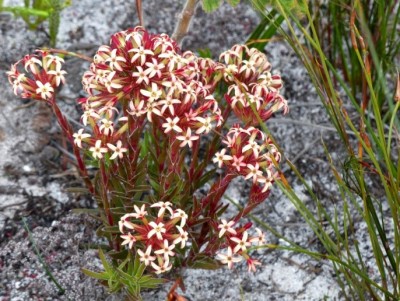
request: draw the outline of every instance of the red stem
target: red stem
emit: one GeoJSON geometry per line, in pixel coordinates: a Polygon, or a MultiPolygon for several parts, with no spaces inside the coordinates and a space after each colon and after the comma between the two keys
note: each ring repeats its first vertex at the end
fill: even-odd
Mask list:
{"type": "MultiPolygon", "coordinates": [[[[226,174],[223,178],[217,181],[211,188],[207,196],[202,200],[199,212],[193,214],[192,219],[195,219],[201,213],[203,209],[207,207],[208,204],[210,204],[209,210],[205,216],[211,218],[211,220],[214,220],[213,216],[214,216],[218,208],[218,205],[223,195],[227,189],[230,183],[237,175],[233,174],[226,174]]],[[[206,240],[206,238],[211,226],[209,222],[202,224],[202,228],[199,235],[197,239],[197,244],[200,249],[202,245],[206,240]]],[[[188,225],[190,227],[190,222],[194,222],[189,220],[188,225]]]]}
{"type": "Polygon", "coordinates": [[[80,154],[80,149],[74,144],[73,131],[71,126],[67,120],[64,116],[56,103],[54,99],[48,104],[50,104],[56,117],[59,124],[64,134],[71,144],[73,148],[73,152],[77,161],[78,170],[86,185],[90,193],[93,195],[95,191],[92,183],[88,175],[86,167],[80,154]]]}

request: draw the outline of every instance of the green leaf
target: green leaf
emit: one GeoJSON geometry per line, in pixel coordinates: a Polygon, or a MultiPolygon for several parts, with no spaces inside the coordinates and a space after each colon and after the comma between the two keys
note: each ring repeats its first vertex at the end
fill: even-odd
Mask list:
{"type": "Polygon", "coordinates": [[[97,214],[99,213],[99,209],[80,208],[73,208],[71,211],[76,214],[97,214]]]}
{"type": "Polygon", "coordinates": [[[59,28],[60,22],[60,13],[62,9],[61,0],[51,0],[50,2],[51,8],[51,12],[49,16],[49,25],[50,45],[53,47],[57,46],[56,45],[56,40],[59,28]]]}
{"type": "Polygon", "coordinates": [[[130,272],[132,275],[136,274],[141,263],[140,264],[140,260],[138,255],[136,252],[134,259],[131,257],[133,256],[130,252],[130,261],[129,268],[130,272]]]}
{"type": "Polygon", "coordinates": [[[117,226],[104,226],[102,230],[107,233],[113,233],[115,234],[120,233],[119,227],[117,226]]]}
{"type": "Polygon", "coordinates": [[[105,268],[106,272],[111,271],[112,271],[112,268],[106,259],[105,255],[102,249],[99,249],[99,257],[102,263],[104,268],[105,268]]]}
{"type": "Polygon", "coordinates": [[[141,279],[139,281],[140,286],[143,288],[147,288],[149,289],[156,288],[157,286],[166,282],[166,280],[162,278],[153,278],[149,275],[148,275],[141,277],[141,279]]]}
{"type": "MultiPolygon", "coordinates": [[[[108,253],[109,256],[113,259],[117,259],[121,260],[127,257],[128,253],[129,252],[125,249],[124,249],[120,251],[115,251],[113,250],[109,252],[108,253]]],[[[127,261],[127,260],[128,259],[124,260],[127,261]]]]}
{"type": "Polygon", "coordinates": [[[15,16],[26,16],[30,15],[40,17],[47,18],[49,15],[50,14],[46,11],[36,9],[20,7],[6,7],[8,6],[2,8],[3,12],[4,11],[12,12],[15,16]]]}
{"type": "Polygon", "coordinates": [[[202,49],[198,49],[199,56],[203,58],[212,58],[212,54],[210,49],[209,48],[206,48],[202,49]]]}
{"type": "MultiPolygon", "coordinates": [[[[140,273],[140,277],[143,273],[143,269],[144,270],[141,266],[142,266],[142,262],[141,264],[138,254],[136,253],[133,261],[133,265],[132,274],[135,275],[139,275],[140,273]]],[[[132,255],[130,255],[131,257],[131,263],[132,261],[132,255]]]]}
{"type": "Polygon", "coordinates": [[[268,42],[275,34],[277,30],[284,20],[284,17],[278,14],[276,10],[272,10],[259,24],[248,39],[247,43],[250,47],[255,48],[263,52],[265,46],[268,42]]]}
{"type": "Polygon", "coordinates": [[[203,8],[205,12],[209,13],[217,9],[218,9],[221,4],[221,0],[203,0],[202,3],[203,8]]]}
{"type": "Polygon", "coordinates": [[[227,1],[230,5],[234,7],[235,6],[237,6],[240,2],[240,0],[227,0],[227,1]]]}
{"type": "Polygon", "coordinates": [[[196,257],[195,261],[191,264],[190,263],[190,267],[194,269],[199,269],[214,270],[220,268],[220,264],[215,260],[209,257],[204,256],[200,256],[202,257],[198,259],[196,257]]]}
{"type": "Polygon", "coordinates": [[[86,275],[93,278],[103,280],[108,280],[109,278],[108,274],[105,272],[100,273],[96,272],[83,268],[80,270],[86,275]]]}

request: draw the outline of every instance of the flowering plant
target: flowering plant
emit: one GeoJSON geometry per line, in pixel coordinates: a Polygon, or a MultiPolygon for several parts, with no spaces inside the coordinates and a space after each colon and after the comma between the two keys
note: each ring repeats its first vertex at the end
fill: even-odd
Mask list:
{"type": "Polygon", "coordinates": [[[238,45],[220,55],[220,62],[198,57],[190,51],[182,53],[175,42],[165,34],[152,35],[140,27],[113,34],[109,45],[100,46],[81,82],[88,96],[78,100],[83,109],[82,128],[74,130],[56,103],[57,87],[65,82],[64,60],[49,50],[40,50],[34,55],[28,55],[11,67],[8,76],[16,94],[48,103],[52,108],[65,135],[71,143],[77,166],[89,192],[98,202],[99,209],[96,217],[102,221],[98,234],[107,238],[109,245],[105,250],[113,260],[109,264],[101,250],[100,254],[105,270],[102,274],[84,270],[88,274],[101,280],[114,292],[124,288],[132,298],[138,296],[141,288],[151,288],[161,282],[155,275],[170,271],[173,267],[216,268],[225,263],[230,268],[244,258],[251,272],[261,263],[251,256],[249,248],[252,244],[263,245],[265,234],[259,229],[250,230],[252,223],[241,224],[241,219],[268,197],[272,183],[279,177],[275,169],[280,160],[280,154],[269,137],[256,128],[259,118],[265,121],[282,108],[285,114],[288,110],[286,100],[278,93],[282,85],[280,76],[270,74],[271,65],[264,54],[257,50],[238,45]],[[229,205],[222,204],[222,198],[232,180],[241,176],[251,184],[248,202],[235,216],[228,217],[223,214],[229,205]],[[229,127],[226,122],[233,112],[240,121],[229,127]],[[208,192],[201,194],[200,189],[207,183],[211,184],[208,192]],[[87,166],[96,167],[97,172],[93,175],[89,173],[87,166]]]}

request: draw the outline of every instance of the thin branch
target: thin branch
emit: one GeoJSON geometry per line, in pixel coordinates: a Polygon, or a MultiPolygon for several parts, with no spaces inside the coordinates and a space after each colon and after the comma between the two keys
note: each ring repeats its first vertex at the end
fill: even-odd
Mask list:
{"type": "Polygon", "coordinates": [[[28,200],[23,200],[25,201],[20,201],[22,202],[8,204],[1,207],[0,206],[0,211],[4,211],[3,210],[8,208],[17,206],[22,205],[28,202],[28,200]]]}
{"type": "Polygon", "coordinates": [[[144,24],[143,16],[142,5],[142,0],[136,0],[136,8],[140,26],[145,27],[144,24]]]}
{"type": "Polygon", "coordinates": [[[50,48],[42,48],[43,51],[46,51],[52,53],[64,54],[65,55],[77,57],[87,61],[91,62],[93,61],[92,58],[89,57],[85,55],[79,53],[67,51],[66,50],[50,48]]]}
{"type": "Polygon", "coordinates": [[[187,1],[181,14],[179,18],[178,23],[172,36],[172,37],[180,46],[183,39],[187,33],[189,29],[191,20],[195,12],[195,9],[199,1],[200,0],[187,0],[187,1]]]}

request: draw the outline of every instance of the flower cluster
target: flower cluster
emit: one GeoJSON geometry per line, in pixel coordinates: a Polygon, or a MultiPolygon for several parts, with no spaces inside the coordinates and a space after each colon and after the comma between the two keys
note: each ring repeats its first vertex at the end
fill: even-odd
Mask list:
{"type": "Polygon", "coordinates": [[[271,117],[274,112],[282,109],[285,115],[288,111],[287,101],[279,93],[282,83],[280,75],[271,75],[271,65],[264,54],[255,48],[250,49],[244,45],[235,45],[230,50],[223,52],[220,56],[220,60],[224,62],[227,66],[224,71],[224,76],[225,80],[229,85],[228,92],[225,96],[226,100],[231,106],[235,114],[247,125],[257,125],[259,122],[253,110],[257,112],[263,122],[271,117]]]}
{"type": "Polygon", "coordinates": [[[119,222],[119,229],[122,234],[121,237],[124,240],[121,245],[128,245],[129,249],[135,248],[140,257],[140,261],[147,266],[151,266],[156,274],[163,273],[169,271],[172,267],[171,257],[176,256],[173,250],[177,247],[181,249],[185,248],[188,238],[188,234],[184,229],[188,216],[183,210],[179,209],[173,210],[170,202],[158,202],[150,206],[152,208],[159,208],[155,219],[146,211],[146,204],[139,207],[134,205],[134,213],[129,213],[122,216],[119,222]]]}
{"type": "Polygon", "coordinates": [[[38,50],[38,55],[27,55],[22,59],[13,65],[11,66],[11,70],[7,72],[8,77],[10,84],[12,84],[14,93],[18,95],[20,94],[22,98],[29,98],[46,101],[52,101],[55,90],[60,84],[65,82],[65,77],[66,71],[61,69],[64,62],[62,58],[50,54],[45,51],[38,50]],[[18,70],[21,64],[24,66],[25,72],[28,72],[30,76],[28,76],[24,73],[22,73],[18,70]]]}
{"type": "Polygon", "coordinates": [[[234,263],[242,261],[242,259],[245,259],[247,263],[249,271],[256,271],[256,265],[262,264],[257,260],[251,258],[248,253],[248,248],[253,244],[260,246],[265,243],[265,235],[260,229],[256,228],[257,235],[250,237],[246,227],[238,228],[233,227],[235,223],[233,220],[228,222],[223,218],[218,226],[219,232],[219,238],[223,238],[225,242],[224,245],[227,249],[227,253],[217,253],[217,259],[221,261],[222,264],[227,264],[229,269],[232,268],[234,263]]]}
{"type": "Polygon", "coordinates": [[[84,125],[91,125],[95,137],[90,140],[88,134],[82,135],[83,130],[75,135],[75,143],[81,147],[82,140],[88,143],[93,157],[101,159],[108,150],[113,151],[112,159],[123,156],[124,149],[120,140],[121,134],[134,124],[138,127],[146,121],[150,122],[170,137],[171,143],[178,142],[180,147],[188,146],[192,147],[193,143],[200,138],[201,134],[210,132],[212,128],[220,126],[223,120],[218,104],[213,96],[215,86],[222,76],[223,66],[208,59],[199,58],[190,52],[180,53],[174,41],[164,34],[158,35],[151,35],[139,26],[113,35],[109,46],[101,46],[98,50],[89,71],[85,72],[82,82],[89,97],[80,100],[84,109],[82,120],[84,125]]]}
{"type": "Polygon", "coordinates": [[[281,155],[269,137],[259,130],[253,127],[249,127],[245,129],[241,128],[237,123],[227,132],[226,139],[222,141],[227,147],[216,153],[213,162],[218,164],[219,167],[226,166],[231,173],[235,173],[253,181],[253,183],[259,183],[263,184],[262,192],[268,191],[277,175],[273,166],[281,161],[281,155]]]}
{"type": "Polygon", "coordinates": [[[89,190],[99,202],[99,207],[104,208],[106,229],[114,229],[116,223],[112,208],[134,208],[132,212],[123,215],[118,222],[120,234],[107,233],[110,244],[117,252],[121,245],[138,254],[142,263],[156,274],[167,272],[176,264],[191,266],[202,257],[214,258],[231,268],[235,262],[245,259],[251,272],[261,263],[249,256],[249,247],[253,244],[262,245],[265,241],[263,232],[257,228],[255,236],[250,233],[250,223],[240,228],[235,224],[268,197],[272,183],[279,177],[274,167],[281,161],[281,155],[269,137],[255,127],[258,123],[258,115],[264,122],[277,110],[288,111],[286,100],[279,93],[282,83],[280,76],[271,74],[271,66],[264,53],[239,44],[222,54],[219,62],[195,56],[191,51],[181,52],[176,43],[165,34],[150,34],[140,26],[113,34],[108,45],[100,46],[81,81],[88,96],[78,100],[83,109],[82,122],[84,126],[75,132],[55,101],[56,88],[65,81],[61,58],[40,50],[37,55],[28,55],[11,67],[8,76],[15,93],[23,97],[46,101],[52,108],[63,131],[71,142],[79,171],[89,190]],[[222,198],[232,180],[239,175],[252,182],[248,203],[232,221],[220,220],[222,198]],[[205,171],[211,158],[220,168],[224,167],[225,174],[213,183],[207,195],[198,201],[193,193],[214,176],[205,171]],[[232,110],[244,125],[234,124],[221,142],[225,145],[213,158],[224,121],[232,110]],[[92,180],[86,168],[86,157],[100,161],[98,174],[92,180]],[[213,144],[205,148],[209,151],[204,155],[199,143],[202,136],[214,131],[213,144]],[[161,200],[151,205],[143,204],[143,197],[161,200]],[[224,90],[227,104],[215,98],[224,90]],[[190,164],[187,163],[187,147],[192,148],[190,164]],[[173,209],[172,200],[179,200],[179,209],[173,209]],[[21,64],[29,75],[23,73],[21,64]]]}

